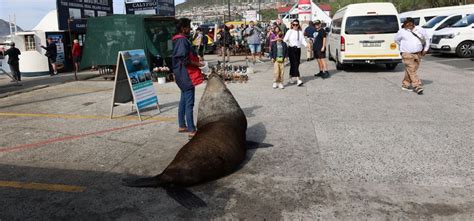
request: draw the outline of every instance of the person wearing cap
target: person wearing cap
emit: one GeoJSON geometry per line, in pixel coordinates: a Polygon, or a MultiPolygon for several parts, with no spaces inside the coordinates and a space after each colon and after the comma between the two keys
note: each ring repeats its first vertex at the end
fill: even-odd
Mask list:
{"type": "Polygon", "coordinates": [[[21,55],[21,53],[19,49],[15,47],[15,43],[11,43],[10,45],[11,47],[3,53],[5,54],[3,55],[8,55],[8,59],[7,63],[9,64],[10,68],[12,74],[14,79],[17,81],[21,81],[21,74],[19,68],[19,55],[21,55]]]}
{"type": "Polygon", "coordinates": [[[313,38],[314,40],[313,46],[312,50],[314,51],[314,55],[317,61],[319,68],[320,72],[317,74],[315,74],[315,78],[316,77],[328,78],[330,76],[328,71],[327,69],[327,65],[325,60],[326,56],[326,48],[327,34],[323,28],[322,29],[322,24],[319,20],[314,23],[315,25],[315,30],[313,38]]]}
{"type": "Polygon", "coordinates": [[[422,82],[421,81],[417,74],[417,71],[419,67],[421,62],[421,58],[426,54],[429,48],[429,37],[427,33],[422,27],[416,26],[413,18],[409,17],[403,23],[402,27],[395,36],[395,41],[399,46],[403,62],[405,66],[405,76],[402,82],[402,90],[409,91],[413,91],[420,95],[423,94],[422,82]]]}

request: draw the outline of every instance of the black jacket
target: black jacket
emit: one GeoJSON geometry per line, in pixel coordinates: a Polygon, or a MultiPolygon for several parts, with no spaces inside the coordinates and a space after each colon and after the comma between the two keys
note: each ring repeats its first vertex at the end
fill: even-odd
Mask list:
{"type": "Polygon", "coordinates": [[[46,50],[46,51],[45,55],[50,58],[53,57],[54,59],[57,55],[57,48],[55,43],[54,42],[50,44],[46,47],[42,46],[40,46],[46,50]]]}
{"type": "MultiPolygon", "coordinates": [[[[272,43],[272,47],[271,49],[270,56],[272,59],[276,59],[277,57],[277,41],[276,41],[272,43]]],[[[283,48],[283,52],[284,58],[288,57],[288,48],[286,43],[282,41],[281,44],[282,42],[283,48]]]]}
{"type": "Polygon", "coordinates": [[[19,49],[14,47],[11,47],[11,48],[6,51],[5,51],[4,55],[8,55],[8,64],[18,64],[19,58],[19,56],[21,53],[19,49]]]}

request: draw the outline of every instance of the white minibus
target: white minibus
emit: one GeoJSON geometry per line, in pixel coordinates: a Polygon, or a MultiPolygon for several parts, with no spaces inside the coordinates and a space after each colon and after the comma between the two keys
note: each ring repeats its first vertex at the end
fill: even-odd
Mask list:
{"type": "Polygon", "coordinates": [[[334,16],[330,31],[328,45],[329,59],[334,60],[338,70],[344,69],[347,65],[360,64],[385,64],[387,69],[395,69],[397,64],[401,63],[401,57],[398,47],[393,38],[400,28],[398,14],[397,10],[392,3],[361,3],[359,4],[351,4],[337,11],[334,16]]]}
{"type": "Polygon", "coordinates": [[[455,6],[441,7],[424,9],[413,11],[406,12],[399,14],[400,20],[402,24],[407,17],[412,17],[415,21],[415,25],[419,26],[423,26],[433,18],[437,16],[444,15],[449,15],[463,12],[466,10],[474,11],[474,4],[468,4],[470,5],[455,6]]]}
{"type": "Polygon", "coordinates": [[[474,5],[472,11],[466,11],[449,15],[441,15],[434,18],[429,21],[429,22],[422,26],[427,32],[431,40],[434,32],[453,25],[460,20],[470,14],[474,14],[474,5]]]}

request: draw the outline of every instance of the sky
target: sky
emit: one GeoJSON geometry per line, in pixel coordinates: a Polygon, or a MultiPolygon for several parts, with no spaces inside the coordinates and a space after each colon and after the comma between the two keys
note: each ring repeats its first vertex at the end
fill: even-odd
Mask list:
{"type": "MultiPolygon", "coordinates": [[[[15,14],[16,16],[16,22],[18,26],[25,30],[29,30],[36,26],[41,19],[50,11],[56,9],[56,0],[0,0],[0,18],[8,22],[9,16],[15,14]]],[[[124,0],[113,0],[114,6],[114,13],[119,14],[124,14],[124,0]]],[[[184,2],[184,0],[175,0],[175,4],[178,4],[184,2]]]]}

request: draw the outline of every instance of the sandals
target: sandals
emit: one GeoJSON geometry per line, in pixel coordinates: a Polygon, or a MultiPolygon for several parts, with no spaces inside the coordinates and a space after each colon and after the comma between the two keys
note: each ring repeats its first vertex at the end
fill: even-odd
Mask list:
{"type": "Polygon", "coordinates": [[[183,133],[188,132],[188,131],[186,127],[182,128],[179,128],[178,131],[179,133],[183,133]]]}
{"type": "Polygon", "coordinates": [[[188,135],[188,136],[190,139],[194,137],[196,133],[196,131],[192,131],[194,132],[190,132],[188,135]]]}

